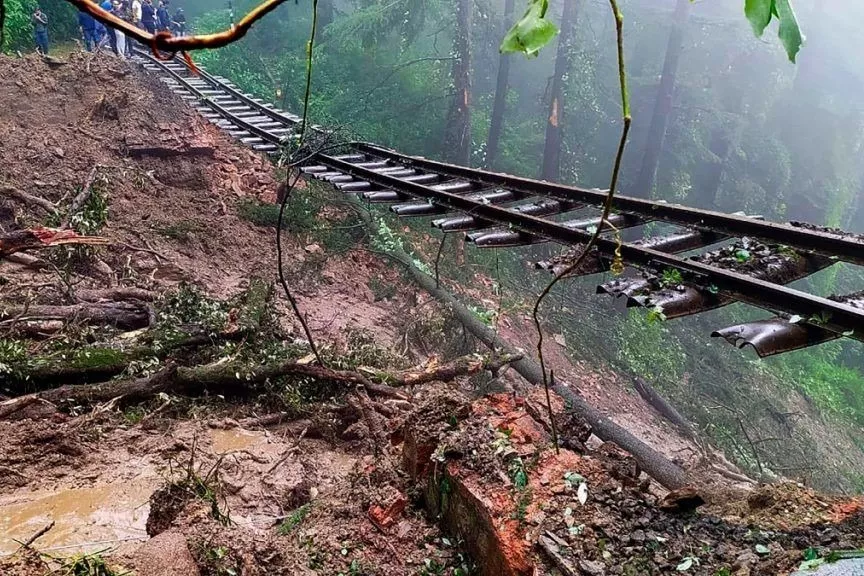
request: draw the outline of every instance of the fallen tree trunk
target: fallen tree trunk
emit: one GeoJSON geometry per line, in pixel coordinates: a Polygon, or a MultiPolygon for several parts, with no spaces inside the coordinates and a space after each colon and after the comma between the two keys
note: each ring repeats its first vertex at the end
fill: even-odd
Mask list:
{"type": "MultiPolygon", "coordinates": [[[[188,395],[198,395],[206,392],[236,395],[247,395],[254,385],[286,376],[303,376],[361,387],[371,394],[403,401],[409,399],[400,390],[387,384],[372,381],[359,371],[337,370],[292,360],[284,362],[255,367],[242,363],[218,363],[195,367],[183,367],[169,366],[151,377],[91,384],[67,385],[19,397],[0,403],[0,415],[7,415],[37,400],[45,401],[55,404],[65,403],[88,404],[106,402],[118,397],[130,402],[145,400],[163,392],[188,395]]],[[[433,380],[440,380],[462,374],[462,370],[453,370],[453,364],[448,364],[443,371],[426,370],[421,373],[434,375],[433,380]]],[[[376,373],[375,378],[385,382],[397,382],[406,381],[405,374],[416,375],[417,371],[409,371],[402,374],[376,373]]],[[[475,360],[470,366],[503,366],[505,359],[497,359],[493,363],[475,360]]],[[[454,364],[466,368],[469,364],[464,358],[454,364]]]]}
{"type": "Polygon", "coordinates": [[[84,303],[60,306],[48,305],[13,306],[0,310],[0,320],[33,321],[61,320],[66,321],[79,321],[92,325],[107,325],[126,330],[133,330],[145,327],[149,324],[149,313],[145,306],[122,302],[113,302],[105,304],[84,303]]]}
{"type": "MultiPolygon", "coordinates": [[[[687,474],[679,467],[589,404],[563,382],[559,382],[552,389],[563,398],[568,407],[592,426],[594,432],[601,440],[613,442],[631,454],[643,470],[665,487],[671,490],[680,488],[688,484],[687,474]]],[[[492,350],[520,357],[512,366],[521,376],[534,385],[543,385],[543,375],[540,365],[532,360],[520,356],[519,352],[503,343],[497,334],[451,294],[438,286],[434,278],[417,269],[411,262],[411,257],[401,249],[390,249],[387,254],[404,265],[415,282],[434,297],[446,305],[465,328],[492,350]]],[[[359,202],[347,200],[358,208],[359,215],[368,225],[372,225],[372,219],[359,202]]]]}
{"type": "Polygon", "coordinates": [[[640,396],[662,416],[674,425],[685,436],[689,439],[696,441],[696,436],[690,424],[674,407],[643,379],[638,376],[634,378],[634,386],[640,396]]]}
{"type": "MultiPolygon", "coordinates": [[[[106,346],[92,346],[61,354],[31,358],[26,366],[4,375],[0,379],[13,390],[30,390],[44,388],[48,385],[97,383],[122,373],[132,362],[152,358],[165,358],[180,349],[201,346],[214,345],[221,342],[242,340],[256,333],[264,320],[273,285],[258,279],[253,279],[243,297],[241,307],[235,314],[236,320],[224,330],[215,334],[202,327],[200,334],[194,334],[186,327],[187,334],[155,346],[155,337],[148,332],[142,339],[145,344],[122,348],[106,346]]],[[[130,298],[136,300],[153,300],[156,294],[142,289],[121,287],[107,290],[80,290],[75,294],[78,299],[99,300],[106,298],[130,298]]],[[[25,333],[32,328],[38,331],[40,325],[56,322],[39,316],[45,307],[31,307],[21,309],[9,309],[8,315],[19,312],[14,318],[16,329],[25,333]]],[[[82,304],[58,308],[74,311],[76,306],[83,310],[137,306],[138,314],[150,315],[146,306],[113,302],[109,304],[82,304]]]]}
{"type": "Polygon", "coordinates": [[[137,300],[151,302],[156,299],[156,293],[144,289],[133,287],[124,287],[119,287],[104,289],[81,289],[75,291],[75,298],[82,302],[122,301],[133,300],[137,300]]]}
{"type": "Polygon", "coordinates": [[[164,392],[173,394],[196,395],[205,392],[247,395],[252,385],[285,376],[306,376],[349,384],[366,385],[370,392],[397,398],[405,398],[397,389],[371,382],[358,372],[333,370],[322,367],[290,361],[261,367],[252,372],[249,366],[235,363],[215,364],[190,368],[186,367],[169,366],[150,377],[90,384],[67,385],[19,397],[0,403],[0,414],[7,415],[37,400],[46,401],[56,405],[64,403],[83,404],[103,403],[120,397],[127,402],[135,402],[145,400],[164,392]]]}

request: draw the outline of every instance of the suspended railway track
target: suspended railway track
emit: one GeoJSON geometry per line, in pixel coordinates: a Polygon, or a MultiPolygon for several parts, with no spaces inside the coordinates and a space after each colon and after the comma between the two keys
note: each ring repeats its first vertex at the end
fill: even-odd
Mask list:
{"type": "MultiPolygon", "coordinates": [[[[713,332],[736,346],[750,345],[763,357],[846,337],[864,341],[864,291],[840,297],[825,298],[787,286],[840,261],[864,266],[864,236],[797,223],[781,224],[739,214],[728,214],[661,202],[616,195],[609,224],[619,230],[652,224],[669,232],[633,242],[620,243],[607,232],[601,235],[594,250],[573,275],[595,274],[609,269],[617,249],[627,264],[643,271],[640,276],[618,278],[598,286],[598,292],[626,298],[629,306],[642,306],[661,312],[667,318],[687,316],[739,301],[773,312],[775,316],[713,332]]],[[[319,179],[372,203],[390,205],[390,210],[400,217],[433,217],[431,224],[442,232],[464,234],[467,241],[480,248],[520,246],[552,241],[580,251],[600,223],[600,213],[607,191],[579,188],[433,161],[365,143],[353,143],[348,154],[314,154],[301,169],[307,177],[319,179]]],[[[140,51],[136,58],[211,122],[255,150],[278,156],[287,138],[296,137],[301,119],[240,91],[228,80],[202,71],[196,76],[180,60],[160,61],[140,51]]],[[[567,267],[567,255],[534,265],[557,273],[567,267]]]]}

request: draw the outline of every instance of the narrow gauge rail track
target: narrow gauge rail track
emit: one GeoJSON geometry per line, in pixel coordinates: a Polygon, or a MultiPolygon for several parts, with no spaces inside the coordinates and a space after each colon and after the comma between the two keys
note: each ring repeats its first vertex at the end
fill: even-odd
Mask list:
{"type": "MultiPolygon", "coordinates": [[[[606,233],[574,276],[606,271],[618,249],[626,263],[644,270],[641,277],[617,279],[598,286],[598,292],[627,298],[628,305],[660,309],[668,319],[693,314],[740,301],[780,314],[776,317],[719,330],[713,333],[738,346],[751,345],[761,357],[806,347],[845,336],[864,341],[864,292],[838,297],[825,298],[791,288],[786,285],[841,261],[864,266],[864,237],[797,223],[779,224],[740,214],[729,214],[616,195],[609,223],[617,229],[632,228],[654,222],[675,226],[673,233],[620,244],[606,233]],[[721,248],[687,257],[678,254],[707,248],[722,242],[721,248]]],[[[591,238],[592,228],[601,224],[599,216],[607,191],[568,186],[449,164],[403,154],[371,144],[352,144],[350,154],[315,154],[301,171],[372,203],[388,204],[398,216],[433,216],[432,225],[445,233],[462,233],[477,247],[512,247],[551,241],[579,250],[591,238]],[[561,216],[578,213],[575,219],[563,220],[561,216]]],[[[228,80],[201,72],[196,76],[179,60],[160,61],[141,51],[136,57],[148,70],[158,73],[173,91],[196,107],[203,116],[251,148],[277,156],[286,138],[294,137],[301,119],[240,91],[228,80]]],[[[566,258],[536,263],[536,267],[557,271],[566,267],[566,258]]]]}

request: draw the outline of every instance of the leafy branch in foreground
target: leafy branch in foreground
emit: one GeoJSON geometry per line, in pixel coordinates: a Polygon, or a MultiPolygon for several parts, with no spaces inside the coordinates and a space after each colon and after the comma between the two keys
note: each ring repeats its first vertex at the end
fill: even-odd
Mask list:
{"type": "Polygon", "coordinates": [[[539,318],[539,309],[542,302],[560,280],[569,275],[580,266],[597,241],[608,222],[620,172],[621,165],[631,124],[631,118],[627,85],[623,40],[623,15],[618,7],[617,0],[609,0],[610,6],[614,16],[616,25],[618,69],[621,97],[623,126],[612,173],[610,187],[604,203],[600,224],[580,253],[570,265],[553,279],[541,293],[535,303],[532,313],[533,319],[538,336],[537,350],[541,368],[549,418],[552,428],[553,440],[557,452],[558,448],[557,430],[554,419],[549,391],[550,385],[543,353],[543,333],[539,318]]]}
{"type": "Polygon", "coordinates": [[[755,34],[761,37],[765,29],[775,17],[779,22],[778,36],[790,60],[794,63],[797,55],[804,41],[804,37],[800,30],[795,13],[790,0],[745,0],[745,14],[752,26],[755,34]]]}
{"type": "MultiPolygon", "coordinates": [[[[527,10],[521,19],[515,23],[505,36],[499,48],[501,53],[523,52],[527,57],[533,57],[554,38],[558,31],[555,25],[545,17],[549,6],[549,0],[529,0],[527,10]]],[[[750,22],[757,36],[761,38],[765,29],[775,17],[779,22],[778,35],[790,60],[794,63],[804,41],[791,0],[745,0],[745,15],[750,22]]]]}
{"type": "Polygon", "coordinates": [[[499,49],[501,53],[523,52],[529,57],[535,57],[541,48],[550,42],[558,32],[557,28],[552,22],[545,18],[549,5],[548,0],[529,0],[528,8],[522,18],[516,22],[503,39],[499,49]]]}

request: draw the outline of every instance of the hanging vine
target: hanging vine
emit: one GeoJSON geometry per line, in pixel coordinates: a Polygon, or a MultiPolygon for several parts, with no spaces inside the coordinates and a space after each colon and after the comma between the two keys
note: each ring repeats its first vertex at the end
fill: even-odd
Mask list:
{"type": "Polygon", "coordinates": [[[542,372],[548,413],[552,429],[553,441],[558,451],[558,435],[551,404],[549,376],[547,372],[543,351],[544,336],[539,317],[539,309],[543,301],[559,281],[570,274],[578,268],[595,245],[600,235],[609,224],[608,219],[610,214],[619,177],[622,160],[631,124],[631,119],[623,42],[623,17],[616,0],[608,0],[615,19],[617,44],[618,71],[620,87],[623,124],[622,131],[614,163],[609,190],[604,204],[600,222],[590,239],[576,258],[550,282],[540,294],[533,307],[532,316],[538,336],[537,350],[542,372]]]}

